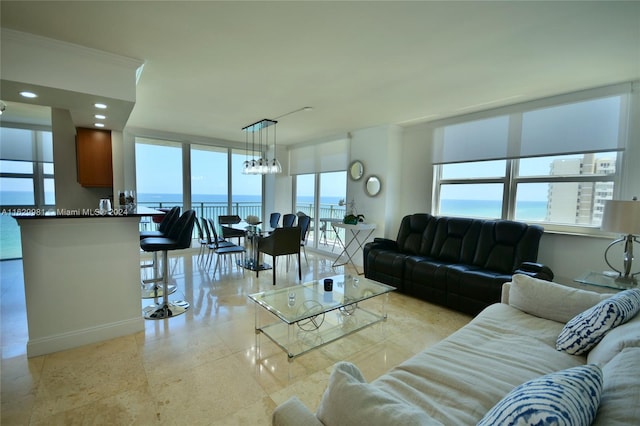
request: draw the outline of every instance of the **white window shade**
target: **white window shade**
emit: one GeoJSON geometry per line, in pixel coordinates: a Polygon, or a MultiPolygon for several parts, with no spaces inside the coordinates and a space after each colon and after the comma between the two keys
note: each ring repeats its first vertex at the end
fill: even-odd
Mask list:
{"type": "Polygon", "coordinates": [[[434,164],[501,159],[506,158],[507,154],[508,144],[509,116],[500,116],[491,118],[466,122],[437,128],[434,140],[434,164]]]}
{"type": "Polygon", "coordinates": [[[340,139],[338,140],[292,148],[289,152],[289,169],[291,175],[330,172],[346,170],[348,165],[348,139],[340,139]]]}
{"type": "Polygon", "coordinates": [[[520,157],[541,156],[590,152],[615,151],[624,149],[623,132],[620,131],[623,100],[622,95],[604,98],[536,110],[523,113],[522,118],[522,139],[520,151],[520,157]]]}
{"type": "Polygon", "coordinates": [[[433,164],[444,164],[491,160],[559,155],[593,152],[609,152],[625,150],[627,134],[629,103],[633,84],[627,83],[538,100],[446,120],[440,123],[434,123],[433,164]]]}
{"type": "Polygon", "coordinates": [[[51,133],[47,132],[16,128],[0,127],[0,160],[39,162],[53,162],[53,150],[51,133]]]}

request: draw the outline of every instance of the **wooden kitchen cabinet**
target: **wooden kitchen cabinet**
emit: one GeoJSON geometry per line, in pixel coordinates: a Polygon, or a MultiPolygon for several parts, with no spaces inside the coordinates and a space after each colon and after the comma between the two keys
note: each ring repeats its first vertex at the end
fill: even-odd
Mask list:
{"type": "Polygon", "coordinates": [[[113,187],[112,149],[111,146],[111,132],[106,130],[83,128],[76,128],[77,173],[78,181],[82,186],[89,187],[113,187]]]}

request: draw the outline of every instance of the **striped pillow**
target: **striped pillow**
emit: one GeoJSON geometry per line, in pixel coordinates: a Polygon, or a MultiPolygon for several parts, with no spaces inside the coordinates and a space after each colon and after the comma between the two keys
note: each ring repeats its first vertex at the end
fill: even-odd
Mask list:
{"type": "Polygon", "coordinates": [[[548,425],[567,426],[590,425],[596,416],[601,396],[603,384],[603,375],[601,370],[597,365],[592,364],[575,367],[552,373],[529,381],[515,388],[488,412],[476,426],[515,425],[521,426],[534,425],[548,425]]]}
{"type": "Polygon", "coordinates": [[[586,353],[599,343],[608,331],[634,317],[640,309],[640,289],[634,288],[616,294],[579,314],[566,323],[556,341],[556,349],[574,355],[580,355],[586,353]]]}

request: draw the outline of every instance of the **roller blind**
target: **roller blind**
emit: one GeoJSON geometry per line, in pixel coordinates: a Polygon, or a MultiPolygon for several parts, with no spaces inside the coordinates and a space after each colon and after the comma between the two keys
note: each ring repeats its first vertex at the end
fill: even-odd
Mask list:
{"type": "Polygon", "coordinates": [[[621,151],[625,149],[628,123],[628,114],[632,84],[628,83],[539,100],[449,120],[440,125],[436,123],[434,128],[433,151],[434,164],[444,164],[464,162],[595,152],[621,151]]]}
{"type": "Polygon", "coordinates": [[[347,169],[348,161],[348,139],[345,138],[316,144],[299,147],[294,147],[289,151],[290,171],[291,175],[339,171],[347,169]]]}
{"type": "Polygon", "coordinates": [[[39,162],[53,162],[53,148],[51,132],[33,130],[16,128],[0,127],[0,160],[39,162]]]}

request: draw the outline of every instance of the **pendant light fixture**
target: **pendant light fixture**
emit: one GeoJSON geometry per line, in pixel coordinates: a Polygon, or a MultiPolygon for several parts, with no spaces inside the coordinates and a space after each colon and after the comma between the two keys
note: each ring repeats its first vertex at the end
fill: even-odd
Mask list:
{"type": "Polygon", "coordinates": [[[242,174],[274,174],[282,172],[282,168],[276,156],[276,127],[277,121],[270,119],[263,119],[247,126],[242,129],[246,134],[246,159],[243,164],[242,174]],[[272,133],[273,149],[273,158],[269,160],[268,155],[270,140],[270,133],[272,133]],[[251,149],[249,149],[250,135],[251,133],[251,149]],[[249,159],[249,152],[251,152],[251,159],[249,159]]]}

